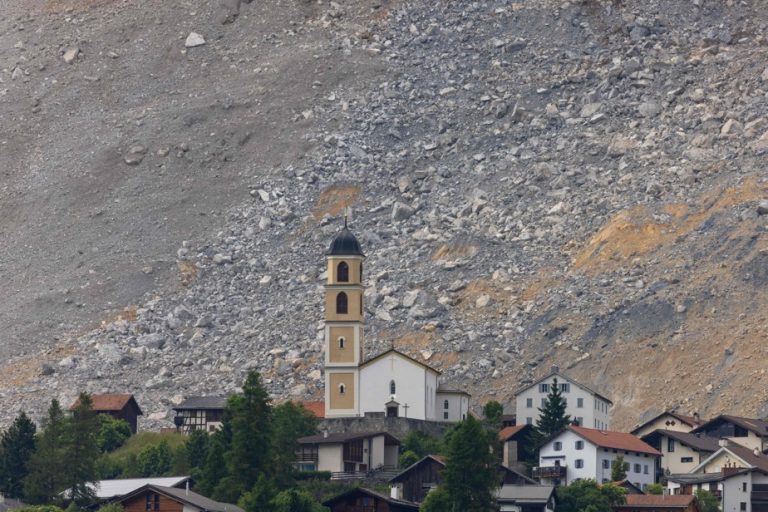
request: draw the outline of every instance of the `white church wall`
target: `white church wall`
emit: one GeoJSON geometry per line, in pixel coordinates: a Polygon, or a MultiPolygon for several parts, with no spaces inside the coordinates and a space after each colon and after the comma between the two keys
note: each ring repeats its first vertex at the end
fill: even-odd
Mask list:
{"type": "Polygon", "coordinates": [[[385,404],[391,400],[390,383],[394,379],[396,386],[395,400],[400,404],[399,416],[424,420],[428,417],[426,410],[426,389],[428,381],[427,375],[428,371],[423,367],[393,352],[365,366],[360,371],[360,412],[385,412],[385,404]]]}

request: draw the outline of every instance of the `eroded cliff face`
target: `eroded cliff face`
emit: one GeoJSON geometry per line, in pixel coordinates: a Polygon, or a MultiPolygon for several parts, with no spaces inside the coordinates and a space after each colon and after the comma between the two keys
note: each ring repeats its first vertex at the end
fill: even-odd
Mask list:
{"type": "Polygon", "coordinates": [[[372,355],[393,345],[442,370],[443,378],[467,386],[477,400],[510,400],[515,389],[557,364],[570,375],[609,396],[615,403],[613,427],[630,428],[645,413],[671,408],[708,415],[723,411],[750,416],[768,415],[768,346],[766,342],[768,93],[766,10],[730,2],[335,2],[268,1],[241,5],[237,16],[213,2],[9,1],[0,6],[0,169],[0,267],[5,284],[0,299],[0,398],[5,422],[20,409],[41,413],[52,396],[67,402],[80,390],[135,393],[147,415],[147,428],[168,423],[170,406],[182,396],[235,390],[250,369],[260,370],[275,396],[309,398],[322,396],[322,290],[325,248],[339,228],[342,207],[352,206],[352,225],[367,252],[366,351],[372,355]],[[205,45],[184,47],[190,31],[202,35],[205,45]]]}

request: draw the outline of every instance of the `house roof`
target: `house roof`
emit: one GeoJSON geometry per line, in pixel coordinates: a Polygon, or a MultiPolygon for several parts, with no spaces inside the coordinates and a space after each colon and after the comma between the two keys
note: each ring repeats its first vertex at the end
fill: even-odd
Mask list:
{"type": "MultiPolygon", "coordinates": [[[[96,412],[116,412],[121,411],[127,406],[132,403],[136,409],[138,415],[143,415],[141,410],[132,394],[95,394],[91,395],[92,405],[92,410],[96,412]]],[[[70,410],[74,410],[80,403],[79,397],[70,407],[70,410]]]]}
{"type": "Polygon", "coordinates": [[[704,468],[711,462],[724,453],[728,453],[732,456],[740,460],[749,468],[756,468],[764,472],[768,473],[768,456],[759,452],[756,454],[754,450],[740,445],[739,444],[729,440],[725,446],[721,446],[718,450],[710,455],[698,465],[690,471],[695,473],[704,468]]]}
{"type": "Polygon", "coordinates": [[[713,452],[719,450],[719,443],[717,439],[712,437],[707,436],[662,429],[658,429],[640,438],[647,442],[656,437],[665,436],[676,440],[685,445],[698,451],[713,452]]]}
{"type": "Polygon", "coordinates": [[[517,396],[523,392],[554,376],[555,377],[561,378],[568,382],[581,388],[598,397],[612,405],[614,404],[610,399],[588,387],[564,375],[558,371],[549,374],[537,380],[532,383],[518,389],[513,396],[517,396]]]}
{"type": "Polygon", "coordinates": [[[115,501],[122,503],[148,491],[152,491],[158,494],[162,494],[178,502],[192,506],[206,512],[245,512],[241,508],[232,504],[217,502],[199,494],[183,489],[147,484],[126,495],[119,498],[115,501]]]}
{"type": "Polygon", "coordinates": [[[555,487],[546,485],[504,485],[496,490],[496,497],[499,502],[521,504],[546,504],[554,494],[555,487]]]}
{"type": "Polygon", "coordinates": [[[435,462],[441,466],[445,466],[445,461],[441,456],[435,455],[426,455],[416,462],[409,466],[389,480],[389,483],[394,483],[399,482],[405,479],[409,473],[418,467],[427,462],[435,462]]]}
{"type": "Polygon", "coordinates": [[[394,444],[399,445],[400,441],[389,433],[381,431],[379,432],[354,432],[336,433],[320,434],[302,437],[297,440],[301,444],[338,444],[356,440],[376,437],[381,436],[385,436],[385,442],[390,445],[394,444]]]}
{"type": "Polygon", "coordinates": [[[104,480],[95,482],[92,486],[98,499],[108,499],[128,494],[146,485],[155,485],[165,487],[177,487],[184,484],[190,480],[190,476],[180,476],[176,477],[140,478],[104,480]]]}
{"type": "Polygon", "coordinates": [[[301,401],[300,404],[307,410],[312,413],[316,417],[321,419],[325,418],[325,405],[324,401],[301,401]]]}
{"type": "Polygon", "coordinates": [[[177,406],[173,407],[173,410],[190,410],[194,409],[215,410],[221,410],[225,409],[228,397],[224,396],[198,396],[194,397],[189,397],[177,406]]]}
{"type": "Polygon", "coordinates": [[[524,424],[522,425],[516,425],[503,428],[498,434],[499,439],[501,442],[505,442],[518,434],[522,431],[530,429],[531,425],[524,424]]]}
{"type": "Polygon", "coordinates": [[[710,427],[719,423],[728,422],[742,427],[756,434],[761,437],[768,437],[768,422],[758,419],[726,415],[720,415],[695,428],[692,433],[703,431],[705,431],[710,427]]]}
{"type": "Polygon", "coordinates": [[[503,464],[499,464],[500,469],[505,472],[513,475],[523,480],[528,484],[533,485],[538,485],[539,482],[513,469],[503,464]]]}
{"type": "Polygon", "coordinates": [[[574,425],[570,425],[566,428],[575,433],[587,441],[599,447],[644,453],[650,454],[656,456],[662,456],[660,452],[632,434],[620,432],[598,430],[574,425]]]}
{"type": "Polygon", "coordinates": [[[438,385],[437,392],[439,394],[460,394],[468,396],[472,396],[468,392],[461,388],[457,385],[453,383],[441,383],[438,385]]]}
{"type": "Polygon", "coordinates": [[[323,502],[323,505],[329,507],[335,503],[348,497],[359,493],[362,494],[377,498],[391,505],[396,505],[406,509],[419,510],[419,505],[408,501],[400,500],[393,498],[389,496],[370,489],[360,487],[348,491],[323,502]]]}
{"type": "Polygon", "coordinates": [[[643,490],[639,487],[628,480],[624,479],[625,480],[613,481],[606,485],[613,485],[611,486],[621,487],[627,490],[628,493],[633,494],[644,494],[643,490]]]}
{"type": "Polygon", "coordinates": [[[661,507],[668,508],[687,508],[695,500],[695,496],[691,495],[662,495],[640,494],[628,494],[625,498],[625,502],[624,507],[639,508],[652,508],[656,509],[661,507]]]}
{"type": "Polygon", "coordinates": [[[359,368],[362,368],[391,353],[394,353],[418,365],[439,375],[441,374],[441,372],[424,363],[413,358],[394,348],[390,349],[368,359],[364,362],[360,364],[359,368]]]}
{"type": "Polygon", "coordinates": [[[635,428],[629,433],[635,434],[644,427],[654,422],[664,416],[670,416],[678,421],[687,425],[693,428],[698,427],[706,422],[694,416],[687,416],[671,411],[665,411],[648,420],[635,426],[635,428]]]}
{"type": "Polygon", "coordinates": [[[723,472],[715,472],[713,473],[687,473],[671,474],[666,476],[666,480],[683,485],[689,484],[693,484],[715,482],[719,481],[723,479],[723,472]]]}

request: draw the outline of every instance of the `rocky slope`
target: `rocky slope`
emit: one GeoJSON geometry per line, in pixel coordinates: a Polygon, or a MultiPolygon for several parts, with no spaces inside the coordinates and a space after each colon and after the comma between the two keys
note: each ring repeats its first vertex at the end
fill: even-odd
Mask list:
{"type": "Polygon", "coordinates": [[[321,390],[323,252],[340,225],[341,208],[352,206],[352,225],[367,251],[367,352],[394,345],[444,371],[444,378],[466,385],[478,399],[509,399],[518,385],[546,372],[553,362],[615,400],[614,426],[629,427],[643,415],[669,406],[706,415],[721,411],[768,416],[768,291],[768,182],[765,171],[768,148],[768,17],[765,4],[724,1],[606,2],[270,2],[243,4],[236,19],[217,5],[192,0],[171,7],[148,2],[40,2],[41,12],[26,12],[0,26],[0,112],[13,122],[0,127],[4,181],[0,197],[3,277],[11,283],[0,302],[5,339],[0,396],[5,421],[22,407],[39,413],[52,395],[68,402],[77,391],[134,391],[154,426],[169,421],[169,407],[184,395],[232,391],[250,368],[261,370],[275,396],[318,397],[321,390]],[[192,30],[204,35],[207,45],[185,49],[183,41],[192,30]],[[70,65],[62,59],[72,47],[80,52],[70,65]]]}

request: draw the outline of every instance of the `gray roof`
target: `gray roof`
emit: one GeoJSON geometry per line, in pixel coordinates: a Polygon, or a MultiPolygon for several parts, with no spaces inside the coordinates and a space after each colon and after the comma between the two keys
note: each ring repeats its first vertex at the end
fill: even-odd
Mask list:
{"type": "Polygon", "coordinates": [[[734,416],[730,415],[719,415],[694,429],[693,432],[707,431],[710,426],[720,423],[732,423],[742,427],[762,437],[768,436],[768,422],[758,419],[734,416]]]}
{"type": "Polygon", "coordinates": [[[548,502],[554,493],[554,486],[542,485],[505,485],[496,490],[496,497],[499,502],[510,502],[520,504],[544,504],[548,502]]]}
{"type": "Polygon", "coordinates": [[[573,384],[606,401],[613,406],[613,402],[609,398],[578,382],[571,378],[564,375],[558,371],[559,372],[553,372],[515,391],[514,396],[518,396],[519,394],[553,376],[564,379],[569,383],[573,384]]]}
{"type": "Polygon", "coordinates": [[[216,409],[224,409],[229,398],[225,396],[200,396],[198,397],[190,397],[186,399],[180,404],[172,409],[177,410],[203,409],[207,410],[216,409]]]}
{"type": "Polygon", "coordinates": [[[717,472],[715,473],[694,473],[672,474],[666,477],[668,481],[674,482],[680,484],[692,484],[714,482],[719,481],[723,479],[723,472],[717,472]]]}
{"type": "Polygon", "coordinates": [[[338,444],[360,439],[371,438],[381,436],[385,436],[386,444],[401,444],[398,439],[386,432],[346,432],[344,433],[336,433],[320,434],[303,437],[298,439],[299,444],[338,444]]]}
{"type": "Polygon", "coordinates": [[[176,477],[140,478],[123,479],[103,480],[93,483],[97,499],[107,499],[128,494],[144,486],[149,484],[166,487],[176,487],[184,484],[191,478],[188,476],[180,476],[176,477]]]}
{"type": "Polygon", "coordinates": [[[359,487],[360,488],[355,488],[329,499],[322,503],[323,505],[328,507],[337,502],[343,500],[349,496],[357,494],[363,494],[378,498],[386,503],[393,505],[397,505],[401,508],[410,509],[417,511],[419,510],[419,505],[415,503],[410,502],[393,498],[390,496],[367,488],[359,487]]]}
{"type": "Polygon", "coordinates": [[[244,510],[235,505],[226,503],[217,502],[209,498],[188,490],[154,485],[148,484],[118,499],[117,502],[123,502],[149,491],[164,495],[174,500],[191,506],[205,512],[244,512],[244,510]]]}
{"type": "Polygon", "coordinates": [[[452,383],[442,383],[438,385],[437,392],[438,394],[442,393],[443,394],[463,394],[469,396],[471,396],[467,391],[452,383]]]}
{"type": "Polygon", "coordinates": [[[648,442],[652,437],[659,436],[665,436],[676,440],[698,451],[711,452],[716,452],[719,448],[719,442],[717,438],[682,432],[660,429],[654,431],[641,437],[642,440],[648,442]]]}

